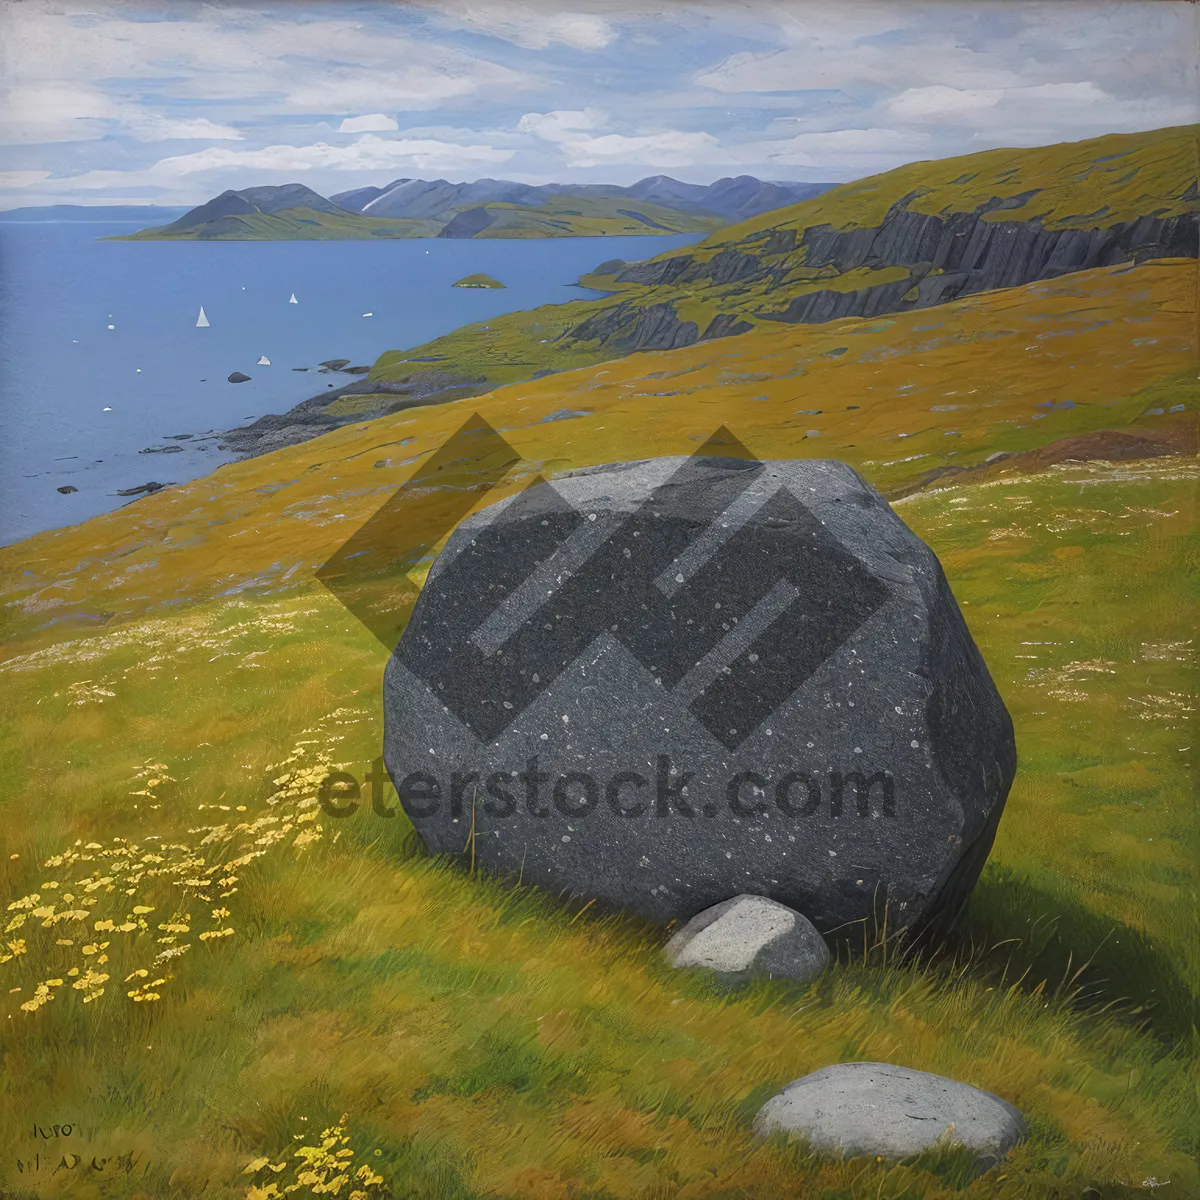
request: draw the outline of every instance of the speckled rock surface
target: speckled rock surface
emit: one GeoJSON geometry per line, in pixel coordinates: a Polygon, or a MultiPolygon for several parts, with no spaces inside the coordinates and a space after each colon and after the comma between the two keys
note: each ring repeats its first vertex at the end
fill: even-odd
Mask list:
{"type": "Polygon", "coordinates": [[[932,553],[850,467],[826,459],[759,463],[717,458],[674,458],[588,469],[538,485],[481,511],[458,528],[436,562],[384,676],[385,762],[413,824],[433,851],[461,854],[473,834],[476,865],[657,919],[685,919],[743,892],[763,893],[805,914],[823,934],[887,907],[890,928],[921,922],[965,899],[983,864],[1016,766],[1011,722],[932,553]]]}
{"type": "Polygon", "coordinates": [[[778,1131],[802,1136],[815,1151],[846,1156],[867,1155],[895,1159],[911,1157],[938,1144],[967,1147],[977,1153],[976,1168],[982,1172],[1001,1160],[1025,1135],[1025,1122],[1019,1110],[997,1096],[949,1078],[882,1063],[850,1063],[827,1067],[795,1081],[765,1104],[756,1117],[755,1128],[760,1135],[778,1131]]]}
{"type": "Polygon", "coordinates": [[[753,977],[788,978],[806,983],[821,973],[829,963],[830,953],[826,943],[814,926],[801,914],[777,902],[758,895],[741,895],[696,915],[670,938],[664,950],[668,961],[676,968],[699,967],[716,973],[728,982],[736,982],[753,977]]]}

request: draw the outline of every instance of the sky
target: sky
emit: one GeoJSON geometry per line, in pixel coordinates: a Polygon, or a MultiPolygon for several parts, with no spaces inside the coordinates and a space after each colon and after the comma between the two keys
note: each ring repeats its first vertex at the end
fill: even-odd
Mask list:
{"type": "Polygon", "coordinates": [[[228,188],[301,181],[324,195],[403,177],[628,183],[655,173],[702,184],[727,175],[816,182],[856,179],[917,160],[1200,121],[1200,7],[1181,0],[891,0],[654,0],[398,3],[300,0],[255,4],[135,0],[127,3],[0,0],[0,209],[54,203],[199,203],[228,188]]]}

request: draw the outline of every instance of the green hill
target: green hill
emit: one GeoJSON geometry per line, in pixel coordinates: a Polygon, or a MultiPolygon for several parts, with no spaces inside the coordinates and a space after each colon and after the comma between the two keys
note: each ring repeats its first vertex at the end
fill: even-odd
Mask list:
{"type": "Polygon", "coordinates": [[[482,222],[485,213],[487,222],[474,236],[479,237],[628,236],[711,231],[719,229],[723,223],[719,218],[683,212],[659,205],[640,201],[635,203],[625,199],[582,197],[566,194],[553,197],[535,208],[506,202],[490,203],[464,210],[438,236],[460,236],[455,230],[456,221],[468,227],[471,220],[482,222]]]}
{"type": "Polygon", "coordinates": [[[178,222],[165,226],[147,228],[131,234],[104,240],[352,240],[435,236],[440,226],[435,222],[400,219],[370,218],[350,213],[337,214],[322,212],[306,207],[295,207],[272,213],[248,213],[223,216],[204,223],[180,228],[178,222]]]}

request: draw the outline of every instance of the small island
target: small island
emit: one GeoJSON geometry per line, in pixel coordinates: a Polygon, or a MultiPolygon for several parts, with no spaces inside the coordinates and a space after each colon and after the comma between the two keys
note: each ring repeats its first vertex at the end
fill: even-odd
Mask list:
{"type": "Polygon", "coordinates": [[[503,289],[506,285],[485,274],[477,273],[466,276],[455,283],[451,286],[463,288],[478,288],[503,289]]]}

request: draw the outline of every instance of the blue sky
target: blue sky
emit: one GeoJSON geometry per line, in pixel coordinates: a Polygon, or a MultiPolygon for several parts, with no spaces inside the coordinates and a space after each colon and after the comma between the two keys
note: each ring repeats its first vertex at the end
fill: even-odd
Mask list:
{"type": "Polygon", "coordinates": [[[325,194],[400,177],[630,182],[657,172],[700,183],[731,174],[810,181],[858,178],[911,161],[1007,145],[1030,145],[1200,121],[1197,6],[1180,1],[989,0],[836,0],[627,3],[572,0],[557,3],[313,3],[74,3],[10,0],[0,10],[0,208],[49,203],[197,203],[229,187],[300,181],[325,194]]]}

